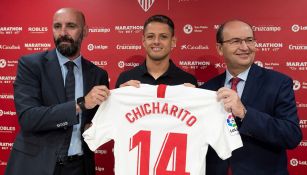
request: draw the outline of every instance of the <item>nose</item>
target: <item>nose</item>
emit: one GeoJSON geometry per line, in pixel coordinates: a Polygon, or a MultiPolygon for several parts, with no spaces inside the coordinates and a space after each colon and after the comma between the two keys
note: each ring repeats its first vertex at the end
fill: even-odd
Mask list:
{"type": "Polygon", "coordinates": [[[67,31],[65,26],[61,27],[60,31],[60,35],[63,36],[67,35],[67,31]]]}
{"type": "Polygon", "coordinates": [[[249,48],[245,41],[243,39],[240,44],[240,48],[239,46],[240,49],[245,50],[249,49],[249,48]]]}
{"type": "Polygon", "coordinates": [[[154,44],[159,44],[160,40],[159,37],[155,37],[154,40],[154,44]]]}

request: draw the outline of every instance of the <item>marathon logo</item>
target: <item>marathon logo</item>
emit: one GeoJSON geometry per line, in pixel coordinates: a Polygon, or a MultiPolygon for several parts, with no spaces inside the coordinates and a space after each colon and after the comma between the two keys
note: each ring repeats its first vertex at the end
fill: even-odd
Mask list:
{"type": "Polygon", "coordinates": [[[209,66],[211,63],[208,61],[179,61],[179,65],[182,66],[209,66]]]}
{"type": "Polygon", "coordinates": [[[143,30],[143,26],[115,26],[115,30],[119,33],[124,34],[139,33],[143,30]]]}
{"type": "Polygon", "coordinates": [[[0,34],[18,34],[24,29],[22,27],[0,27],[0,34]]]}

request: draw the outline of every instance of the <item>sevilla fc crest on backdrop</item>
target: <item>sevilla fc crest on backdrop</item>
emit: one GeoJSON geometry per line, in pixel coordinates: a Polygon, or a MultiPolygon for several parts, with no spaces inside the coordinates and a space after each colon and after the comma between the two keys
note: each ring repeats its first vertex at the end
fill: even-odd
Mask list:
{"type": "Polygon", "coordinates": [[[150,9],[154,2],[154,0],[138,0],[139,4],[146,13],[149,9],[150,9]]]}

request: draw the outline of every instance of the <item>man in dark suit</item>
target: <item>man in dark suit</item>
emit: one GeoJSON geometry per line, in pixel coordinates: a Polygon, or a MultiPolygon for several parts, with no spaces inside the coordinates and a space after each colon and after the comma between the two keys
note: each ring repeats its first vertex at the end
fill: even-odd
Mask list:
{"type": "Polygon", "coordinates": [[[88,31],[83,13],[75,9],[69,8],[59,9],[54,15],[53,20],[53,32],[56,49],[40,53],[24,56],[19,60],[17,76],[14,85],[14,94],[15,104],[20,126],[20,132],[17,136],[13,146],[6,170],[5,175],[90,175],[95,174],[94,155],[87,147],[81,136],[86,124],[90,122],[96,110],[96,106],[106,99],[109,93],[108,86],[109,85],[107,72],[99,68],[81,56],[80,53],[81,44],[88,31]]]}
{"type": "Polygon", "coordinates": [[[293,89],[293,82],[291,78],[278,72],[262,68],[253,63],[255,57],[256,47],[255,39],[253,31],[250,25],[240,20],[230,20],[221,25],[217,32],[216,38],[217,40],[217,50],[219,55],[223,56],[228,69],[222,74],[206,82],[201,88],[213,90],[217,90],[218,100],[222,101],[226,110],[233,113],[236,118],[238,129],[243,141],[243,147],[234,151],[232,157],[225,161],[221,161],[211,147],[208,151],[207,160],[207,175],[226,175],[228,170],[232,171],[232,175],[284,175],[288,174],[286,149],[293,149],[298,145],[302,138],[302,134],[299,125],[295,99],[293,89]]]}

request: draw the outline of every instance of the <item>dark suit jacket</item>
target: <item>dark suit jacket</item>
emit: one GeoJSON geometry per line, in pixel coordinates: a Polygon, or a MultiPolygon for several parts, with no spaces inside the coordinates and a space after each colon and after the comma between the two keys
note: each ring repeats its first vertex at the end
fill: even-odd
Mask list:
{"type": "MultiPolygon", "coordinates": [[[[55,50],[34,54],[22,57],[19,61],[16,80],[14,83],[14,96],[16,109],[20,126],[20,131],[15,140],[8,163],[5,174],[8,175],[52,175],[56,164],[57,154],[63,142],[67,132],[71,134],[72,126],[80,122],[76,116],[75,101],[65,102],[65,93],[62,74],[55,50]]],[[[99,68],[90,62],[82,58],[82,64],[84,91],[84,96],[96,85],[108,85],[108,77],[107,72],[99,68]]],[[[83,148],[85,159],[86,174],[91,175],[95,173],[94,160],[93,154],[83,141],[83,148]]],[[[82,113],[81,133],[83,131],[85,123],[90,122],[97,108],[82,113]]]]}
{"type": "MultiPolygon", "coordinates": [[[[242,138],[243,143],[243,147],[234,151],[232,156],[228,161],[223,161],[217,157],[217,155],[211,147],[208,151],[207,158],[207,175],[226,175],[228,163],[230,165],[234,175],[283,175],[288,174],[287,167],[287,160],[286,149],[291,149],[296,147],[302,139],[302,135],[299,124],[295,99],[293,89],[293,81],[287,76],[272,70],[265,69],[253,64],[250,69],[242,95],[241,100],[247,110],[246,116],[241,123],[239,120],[239,132],[242,138]]],[[[226,74],[224,73],[203,84],[200,88],[213,90],[217,90],[224,85],[226,74]]]]}

